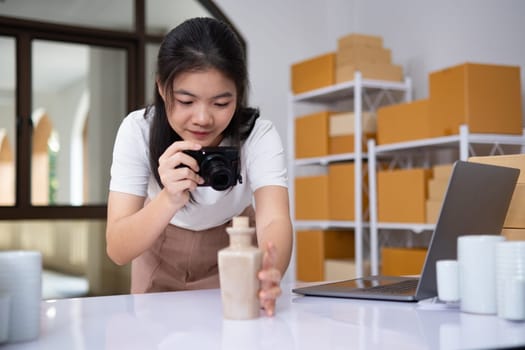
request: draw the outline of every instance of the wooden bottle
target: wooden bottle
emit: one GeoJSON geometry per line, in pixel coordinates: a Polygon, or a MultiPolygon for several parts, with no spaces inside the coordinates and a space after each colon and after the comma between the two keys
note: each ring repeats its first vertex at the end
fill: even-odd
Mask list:
{"type": "Polygon", "coordinates": [[[233,217],[232,227],[226,228],[230,241],[230,245],[218,252],[218,263],[223,313],[224,318],[241,320],[244,319],[251,319],[259,317],[260,309],[260,304],[258,296],[260,286],[260,282],[257,276],[262,266],[262,251],[253,245],[253,236],[255,232],[255,228],[249,226],[249,217],[233,217]]]}

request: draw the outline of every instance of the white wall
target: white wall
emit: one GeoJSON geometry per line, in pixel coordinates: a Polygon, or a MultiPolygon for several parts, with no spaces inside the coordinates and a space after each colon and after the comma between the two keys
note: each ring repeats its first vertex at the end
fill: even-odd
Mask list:
{"type": "Polygon", "coordinates": [[[439,1],[423,0],[327,0],[323,1],[307,0],[267,1],[245,0],[215,0],[217,4],[232,21],[247,40],[250,75],[252,84],[251,103],[260,107],[263,117],[273,120],[284,140],[286,135],[287,99],[290,83],[290,65],[296,62],[336,49],[337,37],[353,32],[381,35],[384,40],[384,46],[391,49],[394,63],[402,65],[413,83],[415,99],[428,97],[428,74],[433,71],[468,61],[472,62],[517,65],[522,66],[522,87],[525,86],[525,47],[521,34],[525,32],[525,0],[443,0],[439,1]]]}

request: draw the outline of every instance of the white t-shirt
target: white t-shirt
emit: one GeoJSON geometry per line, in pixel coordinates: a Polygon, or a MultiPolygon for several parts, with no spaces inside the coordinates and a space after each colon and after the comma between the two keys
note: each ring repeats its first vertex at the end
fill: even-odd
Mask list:
{"type": "MultiPolygon", "coordinates": [[[[258,118],[249,136],[242,145],[240,154],[242,183],[237,185],[226,191],[217,191],[207,186],[199,186],[192,193],[196,203],[190,202],[175,214],[170,223],[179,227],[192,230],[203,230],[221,225],[242,212],[246,207],[252,203],[252,195],[254,191],[263,186],[274,185],[287,187],[287,177],[286,160],[281,140],[277,131],[270,121],[258,118]]],[[[149,136],[152,117],[144,118],[144,109],[131,112],[123,121],[117,134],[113,152],[113,160],[111,171],[110,191],[121,192],[150,198],[154,198],[161,190],[151,171],[149,163],[149,136]]],[[[220,145],[227,144],[225,139],[220,145]]]]}

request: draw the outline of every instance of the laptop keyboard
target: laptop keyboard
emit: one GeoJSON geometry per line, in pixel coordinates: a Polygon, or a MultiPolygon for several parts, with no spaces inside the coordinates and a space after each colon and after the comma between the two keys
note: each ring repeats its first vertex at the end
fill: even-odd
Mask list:
{"type": "Polygon", "coordinates": [[[366,288],[360,290],[365,291],[368,293],[387,294],[405,294],[410,291],[415,291],[417,287],[418,282],[417,278],[413,280],[405,280],[387,285],[383,285],[366,288]]]}

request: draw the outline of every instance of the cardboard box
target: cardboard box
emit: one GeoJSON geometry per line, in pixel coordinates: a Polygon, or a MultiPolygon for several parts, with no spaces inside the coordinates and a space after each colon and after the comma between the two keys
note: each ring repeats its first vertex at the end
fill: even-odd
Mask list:
{"type": "MultiPolygon", "coordinates": [[[[350,135],[355,133],[355,113],[351,112],[342,112],[340,113],[331,113],[329,120],[329,136],[335,136],[350,135]]],[[[375,133],[377,128],[376,125],[376,118],[375,113],[371,112],[361,112],[361,131],[364,133],[375,133]]]]}
{"type": "Polygon", "coordinates": [[[442,164],[440,165],[435,165],[432,167],[433,179],[439,179],[448,182],[451,176],[453,169],[454,164],[442,164]]]}
{"type": "Polygon", "coordinates": [[[449,181],[449,179],[434,178],[430,179],[429,178],[428,187],[428,199],[433,200],[442,201],[445,195],[445,193],[447,189],[449,181]]]}
{"type": "Polygon", "coordinates": [[[381,249],[381,263],[380,274],[389,276],[412,275],[419,275],[422,270],[426,256],[427,248],[405,248],[383,247],[381,249]]]}
{"type": "Polygon", "coordinates": [[[379,47],[383,47],[383,40],[381,36],[367,35],[365,34],[353,33],[340,37],[337,42],[338,50],[344,47],[353,46],[360,46],[379,47]]]}
{"type": "MultiPolygon", "coordinates": [[[[324,263],[325,280],[330,281],[352,279],[357,277],[356,270],[355,261],[352,259],[326,259],[324,263]]],[[[370,263],[367,261],[363,261],[363,275],[370,275],[370,263]]]]}
{"type": "Polygon", "coordinates": [[[342,259],[354,257],[354,235],[352,231],[332,230],[327,231],[315,230],[309,231],[300,231],[296,232],[296,259],[297,279],[301,281],[321,281],[325,279],[324,266],[325,259],[342,259]]]}
{"type": "Polygon", "coordinates": [[[331,52],[326,54],[321,55],[293,64],[291,68],[292,93],[297,94],[329,86],[335,84],[335,52],[331,52]]]}
{"type": "MultiPolygon", "coordinates": [[[[328,168],[329,186],[329,216],[331,220],[344,220],[353,221],[355,218],[355,167],[353,163],[340,163],[338,164],[330,164],[328,168]]],[[[362,197],[363,201],[363,212],[367,209],[368,202],[367,198],[363,192],[362,197]]],[[[366,168],[366,164],[363,164],[363,168],[366,168]]],[[[366,177],[363,182],[367,181],[366,177]]]]}
{"type": "Polygon", "coordinates": [[[380,63],[391,64],[391,50],[381,47],[368,46],[360,45],[352,45],[350,46],[345,46],[338,49],[336,53],[336,66],[339,66],[349,64],[356,64],[369,62],[370,63],[380,63]]]}
{"type": "Polygon", "coordinates": [[[329,155],[328,129],[330,113],[326,111],[299,117],[295,119],[295,157],[300,158],[317,157],[329,155]]]}
{"type": "Polygon", "coordinates": [[[506,228],[525,228],[525,183],[520,183],[516,185],[507,214],[503,227],[506,228]]]}
{"type": "Polygon", "coordinates": [[[510,66],[467,63],[433,72],[429,76],[429,85],[431,130],[436,133],[434,136],[458,134],[460,125],[467,124],[471,133],[523,134],[522,117],[520,66],[510,66]]]}
{"type": "Polygon", "coordinates": [[[426,223],[426,203],[428,190],[427,187],[431,172],[429,169],[415,168],[413,169],[385,170],[377,172],[377,187],[378,221],[384,222],[426,223]]]}
{"type": "Polygon", "coordinates": [[[504,228],[501,233],[505,238],[506,240],[513,241],[525,241],[525,228],[520,229],[516,229],[504,228]]]}
{"type": "MultiPolygon", "coordinates": [[[[333,136],[329,137],[329,153],[332,154],[353,153],[355,150],[355,145],[354,134],[349,135],[333,136]]],[[[362,152],[367,152],[367,144],[368,140],[375,138],[375,134],[363,134],[362,137],[362,152]]]]}
{"type": "Polygon", "coordinates": [[[354,80],[355,71],[360,71],[364,79],[387,81],[394,81],[398,82],[403,80],[403,70],[401,66],[392,64],[360,62],[355,64],[347,64],[336,66],[335,75],[335,82],[340,83],[354,80]]]}
{"type": "Polygon", "coordinates": [[[512,155],[484,156],[470,157],[467,161],[474,162],[502,166],[516,168],[520,169],[520,174],[518,179],[518,183],[525,183],[525,154],[514,154],[512,155]]]}
{"type": "Polygon", "coordinates": [[[424,99],[411,102],[382,107],[377,110],[377,138],[378,144],[385,144],[429,138],[433,134],[430,129],[431,126],[428,108],[428,100],[424,99]]]}
{"type": "Polygon", "coordinates": [[[297,177],[295,179],[295,218],[298,220],[329,220],[329,180],[328,175],[321,175],[319,176],[297,177]]]}
{"type": "Polygon", "coordinates": [[[440,211],[442,206],[443,200],[428,199],[425,204],[426,206],[426,214],[425,212],[426,218],[426,223],[435,224],[436,224],[439,217],[440,211]]]}

